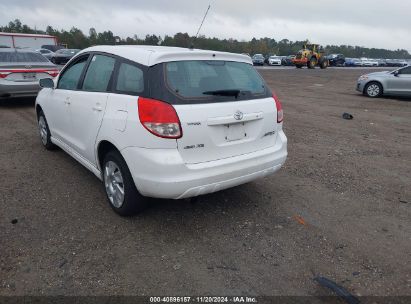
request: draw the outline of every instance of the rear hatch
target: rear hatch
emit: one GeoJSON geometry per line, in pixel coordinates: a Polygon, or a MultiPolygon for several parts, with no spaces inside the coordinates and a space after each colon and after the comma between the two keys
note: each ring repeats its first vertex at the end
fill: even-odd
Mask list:
{"type": "Polygon", "coordinates": [[[277,123],[277,112],[275,102],[270,91],[259,74],[250,64],[237,62],[223,61],[182,61],[166,63],[164,68],[166,87],[174,96],[172,102],[180,120],[183,136],[177,140],[179,152],[186,163],[198,163],[222,159],[258,151],[275,145],[277,133],[281,125],[277,123]]]}
{"type": "Polygon", "coordinates": [[[264,99],[210,104],[201,104],[193,106],[180,105],[175,107],[181,123],[183,135],[178,141],[178,149],[183,158],[186,163],[197,163],[222,159],[258,151],[269,147],[275,145],[277,133],[276,113],[275,104],[272,97],[264,99]]]}
{"type": "Polygon", "coordinates": [[[58,76],[59,71],[55,65],[50,62],[42,55],[34,52],[12,51],[12,52],[8,50],[7,52],[0,52],[0,79],[17,82],[33,82],[43,78],[48,78],[58,76]]]}

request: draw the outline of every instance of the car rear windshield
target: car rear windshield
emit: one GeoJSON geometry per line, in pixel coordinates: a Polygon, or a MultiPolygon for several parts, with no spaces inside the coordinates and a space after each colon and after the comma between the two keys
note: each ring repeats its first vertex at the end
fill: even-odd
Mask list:
{"type": "Polygon", "coordinates": [[[10,62],[14,63],[19,62],[47,62],[49,61],[45,57],[40,54],[32,52],[0,52],[0,62],[10,62]]]}
{"type": "Polygon", "coordinates": [[[227,100],[248,99],[252,99],[265,97],[266,89],[264,81],[252,65],[240,62],[222,61],[199,61],[188,61],[170,62],[165,64],[165,74],[166,84],[169,90],[174,94],[179,96],[183,99],[222,99],[227,100]]]}

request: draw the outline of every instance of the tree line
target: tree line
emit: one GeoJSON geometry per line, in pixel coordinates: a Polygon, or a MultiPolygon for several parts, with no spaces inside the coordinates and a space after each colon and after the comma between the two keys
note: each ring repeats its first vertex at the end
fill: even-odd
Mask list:
{"type": "MultiPolygon", "coordinates": [[[[178,33],[173,36],[165,35],[164,37],[153,34],[142,37],[135,36],[123,38],[115,35],[112,31],[97,32],[94,27],[90,29],[87,35],[80,29],[73,27],[68,31],[63,29],[59,30],[47,25],[46,31],[31,28],[17,19],[4,26],[0,26],[0,32],[29,33],[46,34],[56,36],[59,42],[65,45],[69,48],[77,48],[81,49],[95,45],[121,45],[125,44],[134,45],[159,45],[164,46],[193,47],[201,49],[239,53],[274,55],[289,55],[297,53],[307,41],[292,41],[285,39],[277,41],[273,38],[254,38],[249,41],[233,39],[225,39],[213,38],[202,36],[196,38],[186,33],[178,33]]],[[[352,57],[356,58],[360,57],[394,59],[411,59],[411,56],[406,49],[391,50],[376,48],[368,48],[359,46],[341,45],[327,45],[323,47],[327,53],[339,53],[343,54],[347,57],[352,57]]]]}

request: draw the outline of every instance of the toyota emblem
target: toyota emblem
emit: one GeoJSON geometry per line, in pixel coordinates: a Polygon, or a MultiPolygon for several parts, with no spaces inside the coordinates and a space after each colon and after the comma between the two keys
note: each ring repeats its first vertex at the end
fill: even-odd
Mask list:
{"type": "Polygon", "coordinates": [[[244,115],[241,111],[236,111],[234,114],[234,118],[237,120],[242,120],[244,115]]]}

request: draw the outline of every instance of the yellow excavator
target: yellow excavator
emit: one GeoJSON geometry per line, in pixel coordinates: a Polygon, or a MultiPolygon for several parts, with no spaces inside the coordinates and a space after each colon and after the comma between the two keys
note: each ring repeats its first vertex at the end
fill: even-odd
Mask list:
{"type": "Polygon", "coordinates": [[[301,50],[297,53],[296,58],[292,60],[293,64],[298,68],[301,68],[306,65],[310,69],[314,69],[318,65],[321,69],[325,69],[329,66],[329,62],[325,55],[323,47],[317,44],[306,43],[301,50]]]}

